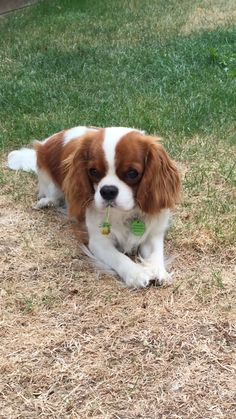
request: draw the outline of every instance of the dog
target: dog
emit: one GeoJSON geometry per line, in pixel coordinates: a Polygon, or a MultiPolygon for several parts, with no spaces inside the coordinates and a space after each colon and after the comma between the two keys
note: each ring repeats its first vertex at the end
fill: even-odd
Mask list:
{"type": "Polygon", "coordinates": [[[158,137],[150,136],[137,129],[121,127],[100,128],[88,127],[76,127],[55,134],[43,141],[35,141],[32,149],[25,148],[11,152],[8,157],[8,167],[15,170],[32,170],[37,172],[39,188],[36,208],[40,209],[50,205],[59,206],[62,199],[66,200],[70,217],[75,217],[78,221],[85,220],[89,238],[88,245],[88,253],[102,268],[116,273],[123,280],[127,287],[138,288],[146,287],[154,280],[160,285],[170,282],[172,276],[165,270],[164,255],[164,236],[168,227],[171,210],[179,199],[181,186],[180,177],[175,163],[171,160],[158,137]],[[139,261],[135,262],[129,255],[139,254],[139,261]]]}

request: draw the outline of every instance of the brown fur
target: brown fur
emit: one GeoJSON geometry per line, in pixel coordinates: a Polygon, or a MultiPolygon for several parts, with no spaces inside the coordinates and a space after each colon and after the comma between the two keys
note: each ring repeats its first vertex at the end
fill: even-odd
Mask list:
{"type": "Polygon", "coordinates": [[[65,172],[63,163],[68,157],[74,153],[78,146],[80,142],[80,137],[73,139],[63,146],[65,131],[62,131],[50,137],[45,143],[37,142],[34,143],[34,148],[37,153],[37,165],[41,170],[45,170],[55,183],[61,188],[65,177],[65,172]]]}
{"type": "Polygon", "coordinates": [[[116,147],[116,171],[121,180],[123,180],[123,175],[128,169],[133,168],[137,170],[142,174],[144,170],[145,166],[145,162],[146,146],[142,140],[143,136],[138,133],[134,131],[125,135],[118,143],[116,147]]]}
{"type": "Polygon", "coordinates": [[[138,183],[132,186],[136,195],[136,199],[142,211],[148,214],[157,214],[161,209],[168,208],[173,208],[179,197],[180,193],[180,178],[176,167],[174,163],[169,157],[158,137],[144,136],[136,132],[131,132],[122,138],[118,144],[116,150],[117,175],[122,179],[122,173],[129,168],[134,168],[141,172],[141,178],[138,183]]]}
{"type": "Polygon", "coordinates": [[[83,220],[86,208],[93,199],[94,190],[93,185],[88,175],[88,168],[96,167],[104,176],[106,172],[106,165],[103,151],[101,146],[103,139],[103,128],[97,132],[90,132],[81,137],[80,138],[78,146],[74,153],[69,155],[69,156],[64,162],[64,169],[66,174],[62,188],[65,194],[65,196],[69,204],[69,208],[70,216],[76,217],[79,221],[83,220]]]}
{"type": "Polygon", "coordinates": [[[60,165],[62,157],[63,147],[63,141],[65,130],[60,132],[53,135],[44,143],[38,142],[34,142],[33,146],[36,151],[37,155],[37,165],[41,170],[45,170],[50,176],[57,185],[61,186],[61,174],[60,165]]]}
{"type": "Polygon", "coordinates": [[[148,214],[153,214],[158,213],[161,209],[173,208],[176,203],[179,199],[180,193],[180,177],[176,165],[170,158],[158,138],[148,137],[144,137],[148,144],[145,165],[145,170],[138,189],[137,192],[137,200],[142,210],[148,214]]]}

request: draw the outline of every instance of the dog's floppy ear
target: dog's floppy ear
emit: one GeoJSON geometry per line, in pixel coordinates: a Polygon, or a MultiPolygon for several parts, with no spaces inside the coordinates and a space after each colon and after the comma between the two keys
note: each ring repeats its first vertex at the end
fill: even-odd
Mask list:
{"type": "Polygon", "coordinates": [[[87,166],[89,157],[89,150],[94,134],[90,132],[81,137],[78,145],[75,151],[71,154],[66,159],[63,163],[65,178],[62,186],[65,196],[67,202],[69,207],[69,215],[76,218],[80,221],[84,219],[86,209],[89,204],[93,198],[93,187],[88,176],[87,166]]]}
{"type": "Polygon", "coordinates": [[[150,137],[145,137],[145,142],[147,142],[147,152],[145,160],[145,170],[137,191],[136,199],[142,210],[149,215],[157,213],[161,210],[167,208],[172,208],[179,199],[180,191],[180,179],[178,171],[173,161],[171,160],[158,138],[150,137]]]}

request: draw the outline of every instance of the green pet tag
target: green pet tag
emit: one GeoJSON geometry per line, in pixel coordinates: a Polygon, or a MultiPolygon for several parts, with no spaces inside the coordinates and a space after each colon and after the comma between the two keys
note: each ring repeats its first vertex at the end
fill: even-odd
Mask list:
{"type": "Polygon", "coordinates": [[[130,225],[130,229],[132,233],[136,236],[142,236],[144,233],[146,228],[145,223],[145,222],[139,219],[134,219],[136,220],[131,221],[130,225]]]}

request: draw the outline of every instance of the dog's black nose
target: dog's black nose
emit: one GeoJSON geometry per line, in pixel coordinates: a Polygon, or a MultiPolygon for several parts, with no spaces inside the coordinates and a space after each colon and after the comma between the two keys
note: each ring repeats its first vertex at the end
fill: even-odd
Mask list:
{"type": "Polygon", "coordinates": [[[101,188],[100,193],[103,199],[107,200],[111,200],[115,199],[118,194],[119,191],[117,187],[113,185],[106,185],[101,188]]]}

